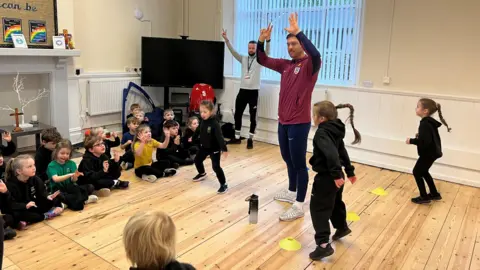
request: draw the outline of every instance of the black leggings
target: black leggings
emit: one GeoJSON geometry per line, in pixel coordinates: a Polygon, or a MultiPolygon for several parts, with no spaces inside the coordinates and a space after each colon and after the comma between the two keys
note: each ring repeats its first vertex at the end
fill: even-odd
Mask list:
{"type": "Polygon", "coordinates": [[[199,174],[201,174],[205,173],[205,169],[203,163],[207,156],[210,156],[212,164],[212,167],[221,185],[227,184],[226,183],[226,179],[223,170],[220,165],[221,151],[213,151],[206,149],[200,148],[195,158],[195,165],[199,174]]]}
{"type": "Polygon", "coordinates": [[[132,150],[127,150],[129,151],[126,151],[124,155],[120,158],[120,162],[132,163],[133,164],[135,159],[134,154],[132,150]]]}
{"type": "Polygon", "coordinates": [[[256,120],[257,109],[258,99],[258,90],[252,90],[240,89],[236,99],[235,106],[235,112],[234,116],[235,124],[235,130],[240,132],[242,125],[242,117],[248,103],[249,108],[250,120],[250,133],[253,134],[255,133],[256,125],[257,125],[256,120]]]}
{"type": "Polygon", "coordinates": [[[67,205],[70,210],[79,211],[84,209],[85,201],[88,200],[89,195],[91,195],[95,189],[92,184],[83,185],[71,184],[61,189],[61,195],[60,197],[63,203],[67,205]]]}
{"type": "Polygon", "coordinates": [[[437,195],[438,193],[432,177],[429,172],[429,170],[437,158],[423,157],[421,155],[417,161],[415,166],[413,169],[413,174],[415,178],[421,197],[426,197],[427,195],[425,184],[426,181],[432,195],[437,195]]]}
{"type": "Polygon", "coordinates": [[[346,221],[346,207],[342,199],[342,196],[344,187],[338,188],[336,186],[334,180],[331,176],[323,176],[317,175],[314,180],[311,197],[310,208],[312,221],[315,232],[315,239],[317,246],[329,242],[330,233],[330,227],[329,220],[331,221],[334,228],[338,230],[344,230],[348,228],[348,225],[346,221]]]}
{"type": "Polygon", "coordinates": [[[33,207],[19,211],[14,211],[14,218],[20,221],[24,221],[28,223],[35,223],[43,221],[45,218],[45,213],[52,209],[54,207],[61,207],[61,202],[58,197],[51,201],[45,198],[37,199],[35,202],[38,207],[33,207]]]}
{"type": "Polygon", "coordinates": [[[161,160],[156,162],[155,162],[150,165],[144,166],[139,167],[135,169],[135,175],[140,178],[142,178],[142,175],[154,175],[158,178],[164,177],[164,170],[170,167],[170,162],[166,160],[161,160]]]}

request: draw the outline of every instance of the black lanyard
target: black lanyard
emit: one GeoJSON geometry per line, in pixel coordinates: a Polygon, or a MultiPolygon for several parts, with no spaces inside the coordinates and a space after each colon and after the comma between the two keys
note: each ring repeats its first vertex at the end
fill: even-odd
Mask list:
{"type": "Polygon", "coordinates": [[[247,68],[248,66],[247,73],[249,73],[252,65],[255,60],[256,57],[254,57],[253,56],[252,61],[249,62],[247,68]]]}

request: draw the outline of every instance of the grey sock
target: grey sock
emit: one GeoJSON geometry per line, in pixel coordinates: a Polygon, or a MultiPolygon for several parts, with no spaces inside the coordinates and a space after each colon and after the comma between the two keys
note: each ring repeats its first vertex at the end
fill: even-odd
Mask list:
{"type": "Polygon", "coordinates": [[[254,135],[255,134],[249,133],[249,139],[253,139],[254,135]]]}

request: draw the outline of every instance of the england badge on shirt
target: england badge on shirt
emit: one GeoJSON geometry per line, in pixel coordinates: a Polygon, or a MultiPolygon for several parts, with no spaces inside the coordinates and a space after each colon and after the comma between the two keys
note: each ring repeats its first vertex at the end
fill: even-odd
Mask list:
{"type": "Polygon", "coordinates": [[[298,65],[296,68],[295,66],[294,73],[294,74],[298,74],[300,70],[300,68],[298,65]]]}

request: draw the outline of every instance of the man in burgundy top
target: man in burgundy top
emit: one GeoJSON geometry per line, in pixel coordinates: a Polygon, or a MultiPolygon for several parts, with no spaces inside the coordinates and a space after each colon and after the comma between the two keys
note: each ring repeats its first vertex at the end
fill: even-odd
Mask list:
{"type": "Polygon", "coordinates": [[[304,216],[303,204],[305,200],[308,183],[308,175],[306,161],[307,140],[311,125],[311,97],[318,75],[321,64],[320,53],[300,29],[297,24],[298,14],[291,14],[289,18],[290,26],[284,29],[289,33],[287,37],[287,45],[289,54],[292,60],[269,58],[264,51],[264,40],[270,35],[272,28],[270,24],[266,30],[262,28],[257,47],[257,61],[261,65],[281,73],[278,117],[279,115],[278,135],[281,153],[282,157],[287,164],[289,180],[289,187],[274,196],[276,200],[292,203],[292,207],[280,216],[281,221],[290,221],[304,216]]]}

